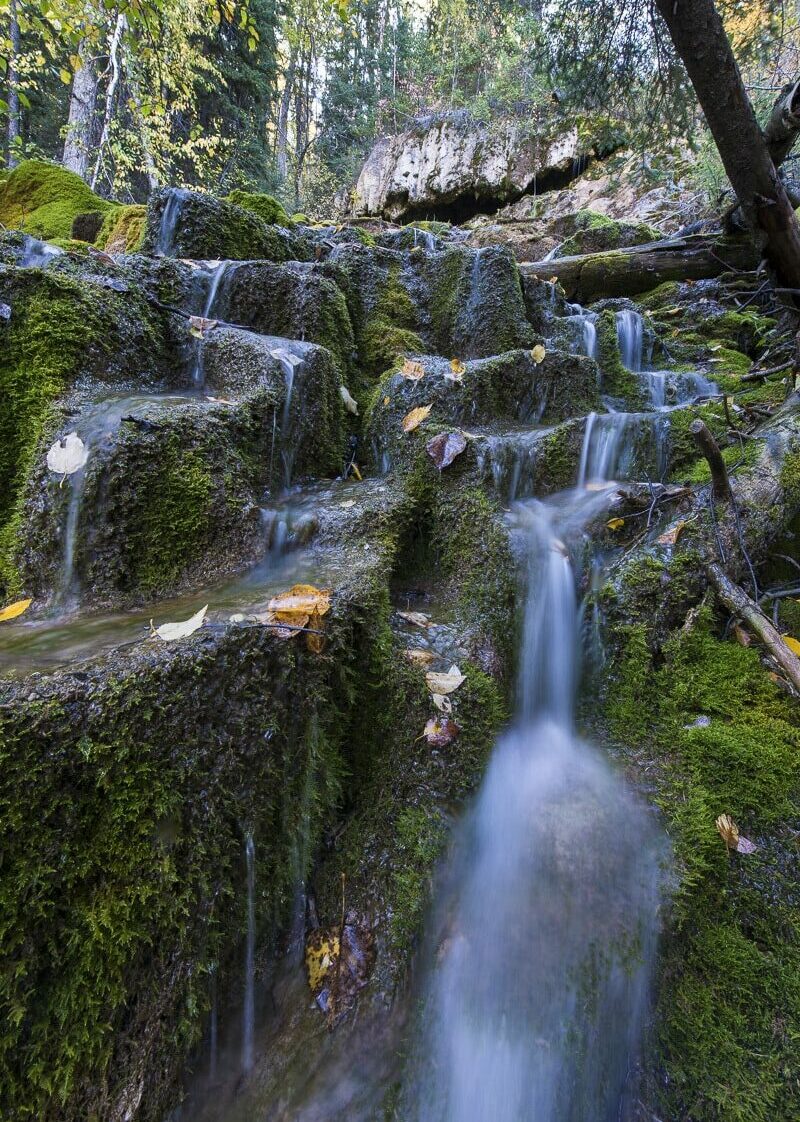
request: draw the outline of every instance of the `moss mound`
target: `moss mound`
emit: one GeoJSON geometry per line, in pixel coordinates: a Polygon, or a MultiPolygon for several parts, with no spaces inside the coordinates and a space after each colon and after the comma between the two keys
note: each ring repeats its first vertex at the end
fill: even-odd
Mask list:
{"type": "Polygon", "coordinates": [[[112,204],[96,195],[79,176],[57,165],[38,160],[28,160],[20,164],[0,184],[0,223],[11,229],[17,229],[46,240],[56,238],[70,239],[74,222],[78,215],[93,212],[105,214],[112,204]]]}
{"type": "Polygon", "coordinates": [[[142,247],[145,234],[147,209],[145,205],[126,205],[113,207],[107,211],[94,243],[96,247],[110,253],[135,253],[142,247]]]}
{"type": "Polygon", "coordinates": [[[295,223],[289,216],[280,202],[271,195],[263,193],[254,193],[236,189],[228,194],[225,200],[256,214],[265,222],[291,228],[295,223]]]}

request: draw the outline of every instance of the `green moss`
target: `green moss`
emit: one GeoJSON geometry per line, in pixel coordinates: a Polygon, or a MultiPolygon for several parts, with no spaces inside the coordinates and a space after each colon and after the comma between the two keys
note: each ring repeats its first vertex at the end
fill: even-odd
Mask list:
{"type": "Polygon", "coordinates": [[[286,211],[279,201],[269,194],[249,192],[237,189],[228,194],[225,200],[256,214],[265,222],[291,228],[296,220],[290,219],[286,211]]]}
{"type": "Polygon", "coordinates": [[[105,213],[112,204],[94,194],[79,176],[57,165],[38,160],[27,160],[18,165],[0,185],[0,224],[11,229],[20,229],[44,240],[56,238],[70,239],[73,222],[77,215],[92,211],[105,213]]]}
{"type": "Polygon", "coordinates": [[[0,415],[0,475],[6,482],[0,494],[0,577],[9,592],[19,591],[14,556],[21,515],[20,504],[24,486],[55,402],[78,372],[89,343],[102,340],[102,325],[91,300],[74,280],[43,273],[19,293],[14,303],[14,314],[6,325],[0,327],[0,395],[4,403],[0,415]]]}
{"type": "Polygon", "coordinates": [[[659,236],[657,231],[643,223],[630,223],[618,221],[588,209],[573,214],[571,224],[574,232],[561,246],[559,252],[560,257],[618,249],[622,247],[637,245],[657,240],[659,236]]]}
{"type": "Polygon", "coordinates": [[[741,1122],[763,1122],[795,1116],[798,1098],[792,1074],[800,1021],[800,925],[792,905],[796,846],[783,823],[796,821],[800,805],[800,721],[791,700],[773,685],[755,650],[717,638],[713,619],[705,609],[690,629],[677,629],[663,648],[663,661],[657,666],[651,661],[647,622],[630,630],[619,660],[609,710],[617,735],[649,760],[648,773],[657,780],[658,797],[669,820],[680,878],[673,928],[664,951],[663,978],[656,1015],[659,1077],[652,1083],[661,1116],[715,1122],[723,1116],[741,1122]],[[727,857],[713,822],[720,813],[730,813],[744,834],[758,842],[756,854],[727,857]]]}
{"type": "Polygon", "coordinates": [[[148,489],[147,501],[141,509],[141,524],[130,531],[130,552],[134,562],[134,579],[136,586],[146,594],[153,594],[175,585],[187,567],[202,554],[205,540],[208,536],[212,494],[212,481],[207,462],[195,452],[182,452],[176,442],[161,450],[160,472],[148,489]]]}
{"type": "Polygon", "coordinates": [[[110,253],[136,253],[142,248],[145,234],[147,208],[143,205],[128,205],[111,208],[106,214],[94,244],[98,248],[110,253]]]}
{"type": "Polygon", "coordinates": [[[780,482],[785,492],[785,500],[787,509],[797,509],[800,505],[800,453],[790,451],[785,455],[781,470],[780,482]]]}
{"type": "Polygon", "coordinates": [[[421,927],[425,906],[429,900],[432,870],[445,845],[447,830],[443,816],[428,807],[412,806],[403,808],[398,816],[394,827],[397,840],[398,862],[394,870],[391,888],[393,900],[391,923],[391,936],[398,950],[410,947],[421,927]]]}
{"type": "Polygon", "coordinates": [[[393,264],[388,271],[386,282],[381,289],[377,302],[369,314],[361,336],[361,350],[364,360],[371,372],[377,373],[386,369],[394,362],[398,355],[421,352],[424,348],[422,341],[416,331],[417,316],[413,301],[401,281],[399,264],[393,264]]]}
{"type": "MultiPolygon", "coordinates": [[[[763,448],[763,442],[757,439],[749,439],[740,443],[735,440],[722,450],[722,457],[729,471],[732,472],[738,468],[752,466],[756,461],[763,448]]],[[[705,484],[711,482],[711,475],[707,460],[701,457],[674,474],[682,480],[695,484],[705,484]]]]}

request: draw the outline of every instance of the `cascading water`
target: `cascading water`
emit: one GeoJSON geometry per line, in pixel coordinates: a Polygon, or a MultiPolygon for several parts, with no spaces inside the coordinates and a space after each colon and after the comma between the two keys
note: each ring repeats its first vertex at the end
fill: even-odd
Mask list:
{"type": "Polygon", "coordinates": [[[626,368],[635,373],[641,372],[643,365],[644,335],[644,321],[640,313],[632,310],[624,310],[616,313],[616,327],[621,361],[626,368]]]}
{"type": "Polygon", "coordinates": [[[188,193],[183,189],[173,188],[168,191],[168,196],[161,217],[155,251],[158,256],[168,256],[173,252],[175,228],[184,202],[188,193]]]}
{"type": "Polygon", "coordinates": [[[64,250],[28,235],[24,235],[22,241],[22,254],[19,266],[24,268],[33,267],[44,268],[56,258],[63,255],[64,250]]]}
{"type": "MultiPolygon", "coordinates": [[[[203,319],[212,319],[214,310],[225,275],[231,262],[223,260],[218,262],[208,275],[207,291],[201,314],[203,319]]],[[[204,338],[193,337],[193,357],[191,375],[192,384],[199,389],[203,389],[205,382],[204,353],[204,338]]]]}
{"type": "Polygon", "coordinates": [[[649,971],[656,936],[659,889],[659,845],[650,817],[598,752],[574,732],[574,698],[580,665],[578,607],[569,544],[585,541],[585,526],[606,508],[606,493],[578,488],[522,508],[531,538],[531,570],[520,672],[520,714],[516,727],[497,744],[476,804],[464,824],[450,886],[441,910],[436,957],[423,1030],[419,1077],[411,1096],[411,1117],[417,1122],[608,1122],[620,1118],[628,1076],[639,1045],[647,1002],[649,971]]]}
{"type": "Polygon", "coordinates": [[[278,348],[271,352],[280,364],[284,374],[285,382],[285,394],[280,426],[280,452],[284,470],[284,485],[288,488],[291,483],[296,448],[293,438],[293,417],[292,408],[295,380],[297,371],[303,364],[303,357],[284,348],[278,348]]]}
{"type": "Polygon", "coordinates": [[[578,347],[580,352],[596,360],[598,356],[598,339],[596,327],[596,314],[585,310],[580,304],[567,304],[569,314],[566,318],[576,329],[578,347]]]}
{"type": "Polygon", "coordinates": [[[242,1018],[242,1045],[241,1064],[243,1072],[248,1072],[252,1069],[254,1061],[255,1007],[255,847],[252,833],[248,832],[245,839],[247,906],[247,929],[245,950],[244,995],[242,1018]]]}

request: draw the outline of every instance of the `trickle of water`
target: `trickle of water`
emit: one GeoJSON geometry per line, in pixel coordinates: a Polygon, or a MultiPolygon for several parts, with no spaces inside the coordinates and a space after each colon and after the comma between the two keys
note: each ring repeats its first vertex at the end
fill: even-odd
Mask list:
{"type": "Polygon", "coordinates": [[[598,340],[596,326],[596,314],[585,310],[580,304],[568,304],[567,308],[570,314],[566,318],[576,326],[578,337],[578,343],[580,352],[596,360],[598,356],[598,340]]]}
{"type": "Polygon", "coordinates": [[[28,235],[24,235],[22,242],[22,255],[19,266],[24,268],[35,267],[44,268],[57,257],[63,255],[64,250],[28,235]]]}
{"type": "Polygon", "coordinates": [[[621,361],[626,368],[635,373],[641,372],[643,365],[644,320],[639,312],[631,310],[624,310],[616,313],[616,325],[621,361]]]}
{"type": "Polygon", "coordinates": [[[296,448],[293,438],[293,425],[292,406],[296,373],[298,368],[302,367],[304,361],[301,355],[295,354],[283,348],[279,348],[271,352],[274,358],[279,362],[284,373],[285,383],[285,394],[280,427],[280,443],[281,457],[284,468],[284,485],[288,488],[291,483],[296,448]]]}
{"type": "Polygon", "coordinates": [[[187,195],[187,191],[172,187],[168,192],[168,196],[161,217],[155,251],[157,256],[167,256],[172,253],[174,246],[174,233],[183,203],[187,195]]]}
{"type": "MultiPolygon", "coordinates": [[[[214,309],[227,271],[231,261],[223,260],[218,262],[208,275],[208,281],[206,297],[202,309],[202,318],[209,319],[213,318],[214,309]]],[[[201,390],[205,385],[204,338],[193,337],[193,357],[191,373],[192,384],[201,390]]]]}
{"type": "Polygon", "coordinates": [[[247,1073],[252,1069],[254,1061],[255,1003],[255,850],[253,834],[248,832],[245,840],[247,902],[247,927],[244,972],[244,996],[242,1018],[242,1047],[241,1064],[243,1072],[247,1073]]]}

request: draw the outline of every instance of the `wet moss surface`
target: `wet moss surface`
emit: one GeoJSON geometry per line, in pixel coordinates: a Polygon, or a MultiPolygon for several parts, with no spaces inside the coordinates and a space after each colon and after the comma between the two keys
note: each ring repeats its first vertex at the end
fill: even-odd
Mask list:
{"type": "Polygon", "coordinates": [[[720,624],[706,608],[690,625],[673,630],[663,643],[658,663],[652,661],[645,623],[631,628],[612,681],[609,710],[612,728],[645,769],[669,823],[679,877],[673,917],[664,945],[649,1090],[660,1116],[710,1120],[722,1117],[763,1120],[796,1117],[800,1094],[793,1076],[800,1012],[800,934],[796,894],[798,870],[797,832],[800,789],[800,726],[796,706],[771,680],[755,649],[746,649],[722,634],[720,624]],[[729,814],[757,848],[754,854],[727,854],[714,823],[719,814],[729,814]]]}

